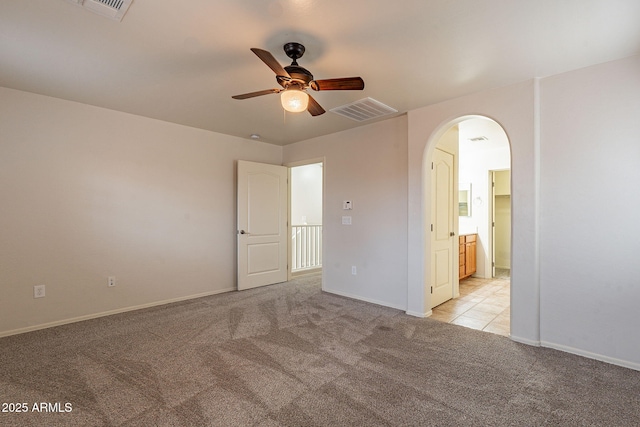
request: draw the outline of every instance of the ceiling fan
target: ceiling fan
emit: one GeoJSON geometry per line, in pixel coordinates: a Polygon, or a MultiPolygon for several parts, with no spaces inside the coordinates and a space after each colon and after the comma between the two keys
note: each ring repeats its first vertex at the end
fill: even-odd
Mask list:
{"type": "Polygon", "coordinates": [[[316,100],[307,93],[306,89],[310,88],[316,91],[333,90],[364,90],[364,80],[360,77],[354,77],[314,80],[313,75],[306,69],[298,65],[297,60],[303,56],[305,48],[301,43],[291,42],[284,45],[283,49],[288,57],[292,59],[292,64],[283,68],[270,52],[256,48],[250,48],[265,64],[275,72],[277,81],[282,88],[270,89],[232,96],[235,99],[245,99],[275,93],[281,93],[281,101],[284,109],[291,112],[299,112],[307,110],[314,117],[325,113],[324,109],[318,104],[316,100]]]}

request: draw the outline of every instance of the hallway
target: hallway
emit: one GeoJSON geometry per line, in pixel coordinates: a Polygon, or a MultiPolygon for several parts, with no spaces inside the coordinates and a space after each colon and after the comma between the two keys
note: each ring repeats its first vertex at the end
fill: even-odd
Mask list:
{"type": "Polygon", "coordinates": [[[472,277],[460,281],[460,297],[448,301],[436,307],[432,311],[431,319],[506,336],[510,335],[510,280],[508,273],[491,279],[484,279],[472,277]]]}

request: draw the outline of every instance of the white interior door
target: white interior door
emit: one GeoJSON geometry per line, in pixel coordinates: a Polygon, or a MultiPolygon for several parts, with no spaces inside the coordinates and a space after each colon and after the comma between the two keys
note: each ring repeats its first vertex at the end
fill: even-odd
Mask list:
{"type": "Polygon", "coordinates": [[[244,161],[238,161],[237,176],[237,209],[238,215],[237,224],[238,270],[237,274],[238,290],[247,289],[287,281],[287,244],[287,167],[244,161]]]}
{"type": "MultiPolygon", "coordinates": [[[[453,297],[453,286],[454,282],[453,273],[453,255],[454,245],[453,202],[454,190],[453,186],[454,172],[454,160],[453,155],[439,149],[435,149],[432,167],[432,211],[433,229],[431,233],[432,253],[431,268],[431,283],[432,289],[431,308],[441,304],[453,297]]],[[[457,265],[455,271],[458,271],[457,265]]]]}

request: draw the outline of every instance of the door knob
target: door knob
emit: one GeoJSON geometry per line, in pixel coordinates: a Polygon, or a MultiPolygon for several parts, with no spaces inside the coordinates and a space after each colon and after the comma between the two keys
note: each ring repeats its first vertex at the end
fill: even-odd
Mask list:
{"type": "Polygon", "coordinates": [[[240,230],[239,233],[240,234],[244,234],[248,235],[251,233],[249,233],[244,230],[240,230]]]}
{"type": "Polygon", "coordinates": [[[455,234],[454,232],[450,232],[450,236],[452,237],[456,235],[455,234]]]}

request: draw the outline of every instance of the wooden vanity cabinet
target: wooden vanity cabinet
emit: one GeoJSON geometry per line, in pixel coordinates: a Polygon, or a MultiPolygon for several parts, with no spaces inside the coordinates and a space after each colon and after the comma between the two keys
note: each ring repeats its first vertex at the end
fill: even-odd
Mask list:
{"type": "Polygon", "coordinates": [[[463,279],[470,276],[476,272],[476,246],[477,234],[459,235],[459,279],[463,279]]]}

